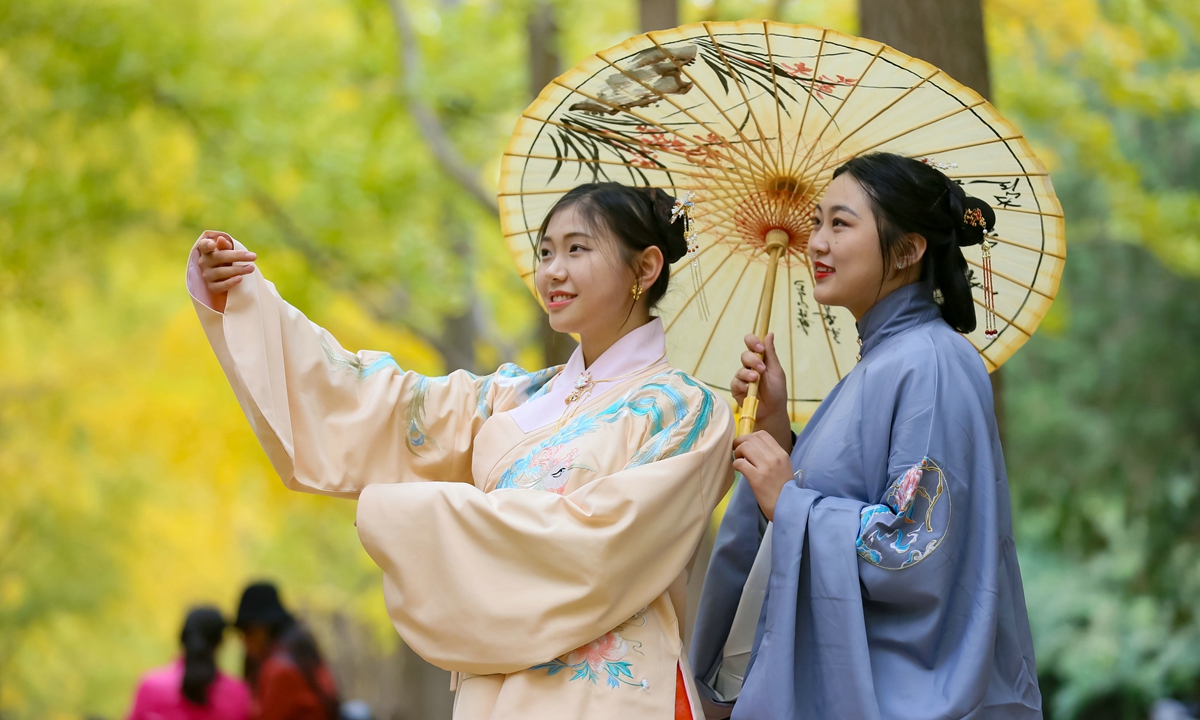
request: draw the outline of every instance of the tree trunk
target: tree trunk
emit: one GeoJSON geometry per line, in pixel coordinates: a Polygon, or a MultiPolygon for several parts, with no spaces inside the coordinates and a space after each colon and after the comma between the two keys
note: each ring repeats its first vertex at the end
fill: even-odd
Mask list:
{"type": "Polygon", "coordinates": [[[903,52],[931,63],[944,71],[952,78],[974,89],[986,98],[991,96],[981,0],[859,0],[861,35],[883,42],[903,52]]]}
{"type": "Polygon", "coordinates": [[[467,296],[460,312],[445,318],[438,348],[447,359],[456,358],[457,362],[446,367],[447,372],[461,368],[472,372],[489,371],[479,367],[477,363],[476,345],[479,335],[478,319],[476,309],[478,301],[473,276],[474,255],[471,226],[462,220],[452,203],[446,201],[443,227],[453,254],[461,260],[463,276],[461,286],[467,296]]]}
{"type": "MultiPolygon", "coordinates": [[[[900,51],[926,61],[941,69],[951,77],[990,99],[990,81],[981,0],[859,0],[861,35],[883,42],[900,51]]],[[[999,368],[991,376],[998,427],[1002,441],[1005,436],[1006,420],[1003,398],[1004,374],[999,368]]]]}
{"type": "MultiPolygon", "coordinates": [[[[558,28],[553,5],[545,0],[539,0],[533,7],[527,23],[527,31],[529,51],[529,93],[531,98],[536,98],[543,88],[561,73],[558,49],[558,28]]],[[[550,326],[547,317],[543,314],[539,318],[544,361],[547,366],[563,364],[568,360],[576,345],[570,336],[554,331],[550,326]]]]}
{"type": "Polygon", "coordinates": [[[678,5],[677,0],[639,0],[639,25],[641,33],[669,29],[678,26],[678,5]]]}

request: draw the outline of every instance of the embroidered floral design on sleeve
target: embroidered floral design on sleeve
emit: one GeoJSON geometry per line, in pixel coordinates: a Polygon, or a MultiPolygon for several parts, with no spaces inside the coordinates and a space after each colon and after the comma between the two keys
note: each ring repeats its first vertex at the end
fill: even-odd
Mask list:
{"type": "Polygon", "coordinates": [[[586,466],[573,463],[575,457],[567,447],[574,441],[622,418],[631,416],[648,418],[648,439],[627,463],[628,469],[690,451],[694,448],[710,422],[715,400],[711,392],[683,373],[672,371],[648,379],[644,384],[603,409],[583,414],[575,418],[510,466],[501,477],[496,489],[528,488],[533,489],[547,489],[565,486],[567,476],[572,469],[596,470],[586,466]],[[692,398],[691,403],[678,386],[679,382],[699,390],[699,399],[692,398]]]}
{"type": "Polygon", "coordinates": [[[623,637],[620,632],[628,627],[640,627],[645,625],[645,617],[638,613],[625,623],[603,636],[552,661],[533,666],[530,670],[546,670],[548,678],[566,670],[574,671],[569,681],[586,680],[596,684],[600,677],[604,677],[607,686],[615,689],[623,685],[645,689],[650,687],[647,679],[635,680],[631,662],[625,659],[631,651],[640,653],[641,644],[623,637]],[[636,621],[640,621],[641,625],[632,625],[636,621]]]}
{"type": "Polygon", "coordinates": [[[860,532],[856,544],[857,553],[865,561],[887,570],[900,570],[913,566],[930,555],[942,544],[949,526],[951,511],[950,493],[943,471],[937,463],[926,457],[892,482],[885,493],[882,504],[867,506],[860,512],[860,532]]]}

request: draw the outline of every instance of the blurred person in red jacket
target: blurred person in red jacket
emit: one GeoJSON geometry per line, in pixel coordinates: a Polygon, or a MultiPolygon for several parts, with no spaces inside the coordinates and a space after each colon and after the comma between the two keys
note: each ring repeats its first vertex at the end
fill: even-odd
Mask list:
{"type": "Polygon", "coordinates": [[[338,713],[338,694],[335,681],[323,661],[316,642],[310,631],[297,621],[282,605],[277,588],[269,582],[257,582],[248,586],[241,597],[235,625],[242,632],[246,655],[244,673],[253,693],[251,720],[336,720],[338,713]]]}
{"type": "Polygon", "coordinates": [[[128,720],[247,720],[251,703],[250,692],[242,682],[221,672],[216,666],[215,655],[222,641],[227,624],[219,610],[211,607],[196,607],[187,614],[181,634],[182,656],[172,663],[146,673],[140,681],[128,720]]]}

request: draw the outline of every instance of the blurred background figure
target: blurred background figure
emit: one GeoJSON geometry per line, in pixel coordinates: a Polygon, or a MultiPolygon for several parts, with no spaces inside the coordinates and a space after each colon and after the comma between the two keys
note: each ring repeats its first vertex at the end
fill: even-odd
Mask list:
{"type": "Polygon", "coordinates": [[[313,635],[286,610],[280,601],[277,588],[269,582],[256,582],[244,589],[239,605],[235,625],[242,632],[245,649],[244,675],[252,690],[253,706],[251,717],[255,720],[337,720],[339,703],[336,683],[325,664],[313,635]]]}
{"type": "Polygon", "coordinates": [[[245,720],[249,716],[251,700],[249,691],[243,683],[222,673],[216,666],[215,655],[222,641],[227,624],[219,610],[211,607],[197,607],[188,613],[181,634],[183,656],[170,664],[147,673],[139,684],[128,720],[245,720]]]}

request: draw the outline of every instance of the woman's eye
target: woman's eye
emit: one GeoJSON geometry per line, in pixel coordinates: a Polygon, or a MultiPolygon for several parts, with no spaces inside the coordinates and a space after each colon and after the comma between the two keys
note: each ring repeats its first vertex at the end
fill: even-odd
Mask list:
{"type": "Polygon", "coordinates": [[[587,249],[583,246],[578,244],[575,244],[570,247],[570,251],[575,252],[573,251],[579,250],[581,251],[587,249]]]}
{"type": "Polygon", "coordinates": [[[835,226],[845,226],[847,225],[843,220],[839,219],[834,219],[831,223],[835,226]]]}

